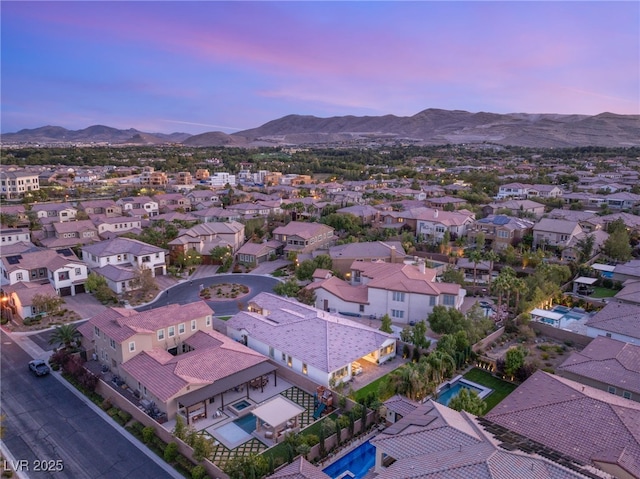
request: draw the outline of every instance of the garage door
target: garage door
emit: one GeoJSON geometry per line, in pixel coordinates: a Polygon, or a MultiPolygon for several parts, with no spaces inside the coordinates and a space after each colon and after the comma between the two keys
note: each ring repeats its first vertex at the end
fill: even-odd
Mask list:
{"type": "Polygon", "coordinates": [[[72,295],[72,291],[71,287],[62,287],[64,288],[60,288],[60,296],[70,296],[72,295]]]}
{"type": "Polygon", "coordinates": [[[75,293],[77,294],[81,293],[85,293],[85,285],[83,284],[77,284],[79,285],[75,285],[75,293]]]}
{"type": "Polygon", "coordinates": [[[155,270],[155,276],[159,276],[163,275],[163,267],[156,267],[155,270]]]}

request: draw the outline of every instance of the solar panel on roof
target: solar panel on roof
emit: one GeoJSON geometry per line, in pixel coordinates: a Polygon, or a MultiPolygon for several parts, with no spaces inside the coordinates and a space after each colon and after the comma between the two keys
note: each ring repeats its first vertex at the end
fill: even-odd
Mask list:
{"type": "Polygon", "coordinates": [[[75,254],[68,248],[64,248],[66,249],[60,249],[56,250],[56,253],[66,257],[72,256],[75,254]]]}
{"type": "Polygon", "coordinates": [[[507,216],[505,216],[499,215],[501,216],[496,216],[494,219],[494,224],[499,225],[503,225],[507,224],[510,220],[507,216]]]}
{"type": "Polygon", "coordinates": [[[20,255],[12,255],[14,256],[9,256],[6,258],[8,263],[11,265],[14,265],[19,263],[22,258],[22,256],[20,255]]]}

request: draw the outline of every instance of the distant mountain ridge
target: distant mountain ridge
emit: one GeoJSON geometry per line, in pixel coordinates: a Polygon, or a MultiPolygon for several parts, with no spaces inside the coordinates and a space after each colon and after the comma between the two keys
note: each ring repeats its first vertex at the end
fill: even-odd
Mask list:
{"type": "Polygon", "coordinates": [[[484,143],[515,146],[553,148],[590,146],[617,147],[640,146],[640,115],[621,115],[607,112],[595,115],[528,114],[524,113],[500,114],[483,112],[475,113],[459,110],[426,109],[410,117],[399,117],[394,115],[374,116],[346,116],[323,118],[313,116],[293,115],[270,121],[259,127],[234,133],[211,132],[195,135],[180,133],[165,134],[140,132],[134,129],[120,130],[98,124],[75,132],[55,125],[0,135],[2,143],[72,143],[76,142],[145,145],[178,143],[187,146],[226,146],[245,147],[291,145],[327,146],[412,144],[425,145],[484,143]]]}

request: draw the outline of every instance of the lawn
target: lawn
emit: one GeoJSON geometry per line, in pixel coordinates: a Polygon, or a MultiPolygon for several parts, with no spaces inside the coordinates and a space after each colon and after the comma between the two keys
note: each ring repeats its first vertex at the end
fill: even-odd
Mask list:
{"type": "MultiPolygon", "coordinates": [[[[363,387],[355,392],[355,401],[359,402],[364,399],[372,392],[377,396],[382,382],[387,380],[387,378],[392,371],[391,372],[375,380],[369,384],[363,387]]],[[[398,367],[403,367],[402,365],[398,367]]]]}
{"type": "Polygon", "coordinates": [[[514,390],[517,386],[497,378],[487,372],[477,368],[476,367],[463,376],[464,378],[490,388],[494,391],[484,399],[487,404],[487,413],[514,390]]]}
{"type": "Polygon", "coordinates": [[[594,288],[594,292],[591,296],[591,298],[604,298],[616,296],[614,295],[618,293],[618,290],[611,289],[597,286],[595,287],[594,288]]]}

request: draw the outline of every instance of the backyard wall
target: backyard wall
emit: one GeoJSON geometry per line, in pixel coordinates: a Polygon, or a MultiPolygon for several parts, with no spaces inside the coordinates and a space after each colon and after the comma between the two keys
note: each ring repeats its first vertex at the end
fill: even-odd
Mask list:
{"type": "Polygon", "coordinates": [[[96,387],[95,392],[111,402],[115,406],[131,414],[133,419],[139,422],[145,426],[150,426],[154,428],[157,436],[163,441],[167,443],[175,442],[178,447],[178,452],[186,457],[195,464],[199,464],[203,466],[209,476],[221,479],[230,479],[225,473],[213,463],[206,459],[200,462],[193,461],[193,450],[190,446],[174,436],[157,422],[124,397],[119,394],[102,380],[100,379],[96,387]]]}
{"type": "Polygon", "coordinates": [[[502,327],[487,336],[473,345],[472,346],[472,351],[477,352],[481,349],[485,349],[492,343],[502,336],[505,328],[502,327]]]}
{"type": "Polygon", "coordinates": [[[537,333],[543,336],[549,337],[563,342],[566,341],[571,341],[576,346],[583,348],[587,346],[591,342],[593,338],[555,327],[535,321],[530,321],[529,326],[537,333]]]}

